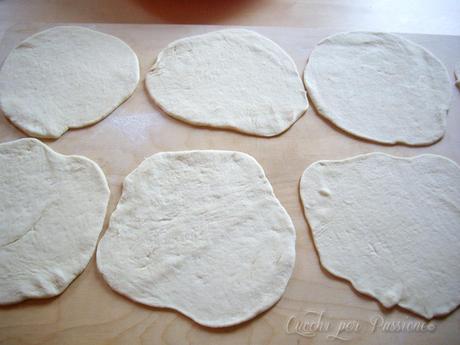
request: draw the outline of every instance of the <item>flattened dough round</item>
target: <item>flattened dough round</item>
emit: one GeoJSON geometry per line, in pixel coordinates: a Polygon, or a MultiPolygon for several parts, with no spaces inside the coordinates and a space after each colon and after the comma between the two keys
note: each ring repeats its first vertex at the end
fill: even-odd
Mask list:
{"type": "Polygon", "coordinates": [[[0,107],[7,117],[18,127],[31,136],[51,138],[58,138],[70,128],[83,127],[99,121],[109,114],[132,94],[139,80],[139,66],[137,56],[128,45],[116,37],[81,27],[69,26],[58,26],[32,35],[16,47],[6,59],[0,71],[0,107]]]}
{"type": "Polygon", "coordinates": [[[309,94],[316,108],[320,114],[345,131],[358,137],[381,143],[392,144],[400,143],[411,145],[431,144],[443,137],[446,126],[446,119],[451,97],[451,88],[447,70],[439,60],[421,46],[394,35],[383,33],[352,32],[338,34],[327,38],[318,44],[310,55],[304,74],[304,80],[309,94]]]}
{"type": "Polygon", "coordinates": [[[260,136],[274,136],[287,130],[309,107],[304,87],[293,61],[284,50],[272,41],[254,32],[240,29],[229,29],[181,39],[171,43],[159,54],[155,63],[146,78],[146,86],[153,100],[170,116],[195,125],[223,128],[260,136]]]}
{"type": "Polygon", "coordinates": [[[444,157],[433,155],[422,155],[411,158],[399,158],[380,153],[373,153],[339,161],[318,161],[305,170],[300,183],[300,192],[305,211],[323,266],[333,274],[349,280],[357,290],[374,297],[388,308],[397,304],[429,319],[435,316],[446,314],[455,309],[460,303],[460,168],[456,163],[444,157]]]}
{"type": "Polygon", "coordinates": [[[285,289],[293,268],[295,257],[295,230],[289,216],[277,199],[261,167],[251,156],[239,152],[219,151],[187,151],[156,154],[148,158],[124,180],[122,198],[111,218],[109,228],[99,244],[97,252],[97,265],[104,278],[114,290],[138,302],[152,306],[172,308],[186,315],[202,325],[213,327],[223,327],[237,324],[247,320],[269,308],[279,300],[285,289]]]}
{"type": "Polygon", "coordinates": [[[11,142],[0,144],[0,188],[2,195],[0,199],[0,304],[11,304],[30,298],[52,297],[59,294],[83,271],[93,254],[99,234],[102,228],[110,192],[103,172],[92,160],[79,156],[65,156],[55,152],[36,139],[21,139],[11,142]]]}

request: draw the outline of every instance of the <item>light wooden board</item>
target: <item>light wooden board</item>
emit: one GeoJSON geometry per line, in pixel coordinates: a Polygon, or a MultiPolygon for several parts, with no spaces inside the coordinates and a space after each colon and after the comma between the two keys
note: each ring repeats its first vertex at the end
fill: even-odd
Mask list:
{"type": "MultiPolygon", "coordinates": [[[[400,309],[385,310],[376,301],[353,290],[350,284],[334,277],[321,268],[301,206],[298,194],[298,182],[303,171],[309,164],[321,159],[340,159],[363,153],[378,151],[404,156],[411,156],[423,153],[442,154],[460,163],[460,91],[453,86],[453,95],[446,136],[435,145],[417,148],[377,145],[348,136],[316,115],[312,107],[292,128],[280,136],[268,139],[249,136],[227,131],[194,127],[175,120],[162,113],[148,98],[142,79],[133,96],[104,120],[92,126],[78,130],[72,130],[56,141],[46,141],[52,148],[61,153],[84,155],[96,161],[102,168],[107,176],[112,193],[107,221],[120,196],[122,181],[143,159],[157,152],[194,149],[222,149],[243,151],[255,157],[264,168],[277,196],[290,214],[297,231],[297,253],[295,270],[284,295],[278,304],[260,316],[239,326],[223,329],[210,329],[200,326],[175,311],[146,307],[132,302],[112,291],[98,273],[93,259],[85,270],[61,296],[47,300],[37,300],[0,308],[0,344],[215,344],[328,344],[348,342],[354,344],[458,344],[460,337],[460,314],[458,310],[448,316],[431,322],[432,332],[390,332],[379,326],[372,332],[372,320],[398,321],[404,323],[424,322],[421,318],[400,309]],[[294,329],[285,329],[289,319],[313,323],[315,313],[322,314],[321,329],[308,335],[290,334],[294,329]],[[355,320],[353,331],[339,334],[344,340],[334,339],[333,335],[344,320],[355,320]]],[[[86,26],[115,35],[126,41],[139,56],[142,77],[153,63],[156,55],[166,44],[177,38],[223,28],[214,26],[191,26],[92,24],[86,26]]],[[[268,27],[254,27],[252,29],[274,40],[292,56],[301,72],[315,43],[334,31],[268,27]]],[[[460,36],[403,35],[429,49],[445,63],[453,80],[453,64],[460,61],[460,36]]],[[[0,50],[0,62],[14,46],[27,36],[48,26],[35,24],[12,27],[7,33],[0,50]]],[[[0,141],[4,142],[25,136],[0,115],[0,141]]]]}
{"type": "Polygon", "coordinates": [[[318,27],[331,27],[341,30],[377,30],[460,35],[460,2],[456,0],[417,1],[415,6],[415,1],[388,0],[382,1],[356,0],[329,0],[325,1],[311,0],[200,0],[80,0],[76,1],[60,0],[2,0],[0,4],[0,38],[7,28],[15,23],[42,22],[71,22],[175,24],[209,24],[240,25],[318,27]]]}

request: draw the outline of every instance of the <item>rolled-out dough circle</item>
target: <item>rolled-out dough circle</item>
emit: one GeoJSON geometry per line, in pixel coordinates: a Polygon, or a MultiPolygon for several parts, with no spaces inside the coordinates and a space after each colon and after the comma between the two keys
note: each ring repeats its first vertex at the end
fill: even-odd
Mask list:
{"type": "Polygon", "coordinates": [[[334,275],[349,280],[358,291],[374,297],[386,307],[391,307],[397,304],[428,319],[452,312],[460,303],[460,167],[449,159],[435,155],[422,155],[411,158],[399,158],[380,153],[372,153],[338,161],[318,161],[305,170],[300,183],[300,192],[306,216],[323,266],[334,275]]]}
{"type": "Polygon", "coordinates": [[[161,51],[146,78],[146,86],[153,100],[170,116],[195,125],[223,128],[260,136],[274,136],[287,130],[309,107],[304,87],[293,61],[287,53],[272,41],[254,32],[240,29],[229,29],[181,39],[171,43],[161,51]]]}
{"type": "Polygon", "coordinates": [[[446,119],[451,97],[451,89],[449,77],[446,68],[436,57],[422,47],[407,40],[391,34],[381,33],[351,32],[338,34],[327,38],[319,43],[310,55],[304,74],[305,84],[313,103],[320,114],[345,131],[358,137],[381,143],[416,145],[431,144],[443,137],[446,126],[446,119]]]}
{"type": "Polygon", "coordinates": [[[99,234],[102,228],[110,192],[103,172],[92,160],[79,156],[67,156],[56,153],[36,139],[22,139],[11,142],[0,144],[0,188],[2,195],[0,199],[0,304],[9,304],[32,298],[52,297],[59,294],[81,273],[88,263],[94,251],[99,234]]]}
{"type": "Polygon", "coordinates": [[[18,127],[31,136],[51,138],[59,137],[70,128],[83,127],[99,121],[109,114],[132,94],[139,80],[139,66],[137,56],[128,45],[116,37],[85,28],[73,26],[58,26],[33,35],[22,42],[9,54],[0,70],[0,107],[7,117],[18,127]]]}
{"type": "Polygon", "coordinates": [[[223,327],[237,324],[247,320],[269,308],[281,298],[293,269],[295,258],[295,230],[289,216],[277,199],[260,165],[251,156],[239,152],[221,151],[186,151],[155,154],[144,161],[125,179],[121,199],[111,218],[109,228],[98,245],[97,256],[97,265],[104,278],[114,290],[136,301],[150,306],[171,308],[181,312],[202,325],[213,327],[223,327]]]}

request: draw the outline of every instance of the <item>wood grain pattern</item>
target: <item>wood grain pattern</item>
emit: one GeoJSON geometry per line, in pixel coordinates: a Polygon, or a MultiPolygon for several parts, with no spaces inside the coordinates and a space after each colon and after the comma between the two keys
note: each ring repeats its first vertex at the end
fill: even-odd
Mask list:
{"type": "MultiPolygon", "coordinates": [[[[353,344],[457,344],[460,337],[460,314],[458,310],[446,317],[434,320],[431,324],[436,329],[430,332],[390,332],[379,329],[372,333],[371,319],[378,316],[387,321],[424,321],[416,316],[400,309],[384,310],[376,301],[353,290],[350,284],[334,277],[321,268],[301,206],[298,194],[298,181],[304,169],[311,163],[320,159],[338,159],[375,151],[405,156],[427,153],[442,154],[460,163],[460,91],[453,86],[452,105],[448,120],[448,132],[441,141],[432,146],[413,148],[402,146],[383,146],[356,139],[343,133],[318,116],[312,107],[292,128],[280,136],[268,139],[249,136],[227,131],[194,127],[175,120],[162,113],[148,98],[142,79],[134,95],[103,121],[83,129],[69,131],[60,139],[46,143],[60,153],[84,155],[96,161],[106,173],[112,191],[109,215],[119,199],[123,178],[146,157],[160,151],[199,149],[222,149],[243,151],[255,157],[264,168],[277,196],[290,214],[297,231],[297,253],[295,270],[284,296],[273,308],[256,318],[239,326],[223,329],[208,329],[173,311],[147,307],[132,302],[114,292],[107,286],[98,273],[93,259],[85,270],[62,295],[48,300],[37,300],[0,308],[0,344],[201,344],[329,344],[345,342],[332,337],[343,320],[355,320],[358,324],[358,331],[338,334],[353,344]],[[286,323],[295,315],[297,320],[313,320],[312,314],[306,319],[302,315],[305,311],[323,313],[323,323],[329,322],[329,330],[323,328],[310,336],[288,333],[286,323]]],[[[88,26],[120,37],[130,45],[139,56],[142,77],[152,64],[157,53],[168,43],[175,39],[221,28],[214,26],[191,26],[92,24],[88,26]]],[[[294,58],[299,70],[303,71],[308,56],[315,43],[333,32],[329,30],[321,30],[266,27],[251,28],[274,40],[294,58]]],[[[429,49],[445,63],[452,79],[454,62],[460,61],[460,36],[403,35],[429,49]]],[[[32,24],[13,27],[6,35],[0,50],[1,61],[20,40],[46,26],[32,24]]],[[[25,136],[1,115],[0,120],[0,141],[4,142],[25,136]]]]}

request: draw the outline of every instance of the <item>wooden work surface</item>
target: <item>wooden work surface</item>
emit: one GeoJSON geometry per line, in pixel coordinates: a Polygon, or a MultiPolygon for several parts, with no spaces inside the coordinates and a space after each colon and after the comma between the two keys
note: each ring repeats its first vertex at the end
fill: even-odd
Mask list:
{"type": "MultiPolygon", "coordinates": [[[[200,326],[175,311],[152,308],[136,304],[112,291],[98,273],[93,259],[83,273],[58,297],[46,300],[27,301],[16,305],[0,308],[0,344],[131,344],[233,344],[329,344],[346,342],[353,344],[438,344],[443,345],[458,344],[460,337],[460,311],[453,312],[449,316],[432,321],[430,327],[436,328],[430,332],[388,332],[379,327],[373,332],[371,320],[411,322],[424,322],[421,318],[397,308],[389,311],[382,308],[377,301],[355,291],[348,282],[335,278],[320,267],[298,196],[298,183],[303,170],[310,164],[321,159],[340,159],[363,153],[378,151],[404,156],[432,153],[444,155],[460,163],[460,91],[452,85],[452,102],[446,135],[440,142],[427,147],[383,146],[356,139],[335,128],[317,115],[312,107],[286,133],[274,138],[260,138],[227,131],[193,127],[173,119],[161,112],[149,99],[145,91],[143,77],[162,47],[177,38],[223,28],[214,26],[190,26],[95,24],[86,26],[117,36],[126,41],[139,56],[141,69],[141,80],[133,96],[101,122],[83,129],[71,130],[55,141],[47,141],[52,148],[61,153],[87,156],[99,164],[107,176],[112,193],[108,215],[112,212],[120,196],[122,181],[144,158],[161,151],[200,149],[219,149],[243,151],[255,157],[264,168],[277,196],[290,214],[297,231],[297,253],[295,270],[284,295],[278,304],[258,317],[239,326],[223,329],[210,329],[200,326]],[[310,335],[289,334],[293,329],[286,330],[288,319],[313,322],[315,313],[322,313],[322,329],[310,335]],[[354,320],[353,332],[339,334],[344,340],[333,339],[337,329],[344,320],[354,320]],[[329,321],[329,330],[324,329],[329,321]]],[[[254,27],[252,29],[274,40],[292,56],[301,73],[314,44],[334,31],[269,27],[254,27]]],[[[403,35],[430,50],[445,63],[453,80],[453,64],[460,61],[460,36],[403,35]]],[[[0,50],[1,61],[14,46],[27,36],[48,26],[32,24],[25,26],[15,26],[7,32],[0,50]]],[[[4,142],[25,136],[0,115],[0,141],[4,142]]]]}
{"type": "Polygon", "coordinates": [[[280,26],[292,26],[314,28],[333,28],[337,30],[372,30],[411,33],[421,33],[451,35],[460,35],[460,0],[420,0],[416,1],[386,0],[210,0],[60,0],[1,0],[0,5],[0,38],[7,28],[16,23],[45,22],[127,23],[138,24],[192,24],[280,26]]]}

